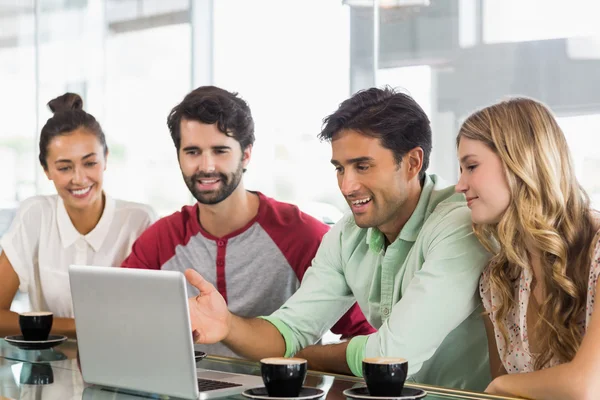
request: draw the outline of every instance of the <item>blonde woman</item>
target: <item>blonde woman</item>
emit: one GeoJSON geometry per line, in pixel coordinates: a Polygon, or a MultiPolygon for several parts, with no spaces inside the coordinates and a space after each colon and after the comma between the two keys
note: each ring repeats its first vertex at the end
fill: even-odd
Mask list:
{"type": "Polygon", "coordinates": [[[536,101],[523,98],[514,98],[477,111],[463,123],[457,141],[461,175],[455,190],[464,193],[471,211],[476,235],[493,256],[480,281],[480,292],[485,308],[493,381],[486,390],[491,393],[538,399],[584,399],[599,398],[600,387],[600,309],[594,310],[594,299],[597,292],[600,268],[600,223],[597,213],[591,209],[588,197],[577,181],[564,135],[548,108],[536,101]]]}

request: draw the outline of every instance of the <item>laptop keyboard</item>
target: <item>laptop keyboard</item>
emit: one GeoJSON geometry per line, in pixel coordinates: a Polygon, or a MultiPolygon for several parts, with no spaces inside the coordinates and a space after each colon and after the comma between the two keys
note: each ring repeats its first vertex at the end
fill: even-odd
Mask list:
{"type": "Polygon", "coordinates": [[[200,392],[202,392],[220,389],[243,386],[243,385],[230,382],[222,381],[218,381],[206,379],[198,379],[198,387],[200,392]]]}

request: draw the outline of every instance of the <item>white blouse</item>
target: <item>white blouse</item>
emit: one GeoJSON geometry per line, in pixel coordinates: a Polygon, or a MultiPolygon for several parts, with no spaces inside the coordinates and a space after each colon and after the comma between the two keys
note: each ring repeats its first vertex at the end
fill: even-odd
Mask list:
{"type": "Polygon", "coordinates": [[[20,281],[19,291],[28,293],[33,311],[52,311],[56,317],[66,317],[73,318],[73,311],[68,270],[71,264],[99,266],[119,266],[129,254],[133,243],[145,229],[157,219],[153,209],[146,205],[114,199],[105,194],[105,209],[96,227],[86,235],[80,234],[73,225],[68,215],[61,198],[57,195],[50,196],[36,196],[23,201],[9,229],[0,240],[0,245],[18,276],[20,281]]]}

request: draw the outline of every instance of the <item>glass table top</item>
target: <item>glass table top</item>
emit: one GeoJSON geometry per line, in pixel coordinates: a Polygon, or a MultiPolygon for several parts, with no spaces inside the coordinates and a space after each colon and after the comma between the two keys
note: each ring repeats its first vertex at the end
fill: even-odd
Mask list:
{"type": "MultiPolygon", "coordinates": [[[[0,339],[0,400],[11,399],[53,400],[58,399],[85,399],[140,400],[149,396],[120,393],[117,389],[104,388],[87,384],[83,381],[77,360],[77,341],[69,340],[53,349],[45,350],[20,350],[7,343],[4,339],[0,339]]],[[[347,400],[342,392],[349,388],[364,385],[364,381],[360,378],[309,371],[304,386],[317,387],[326,393],[325,400],[347,400]]],[[[257,363],[241,360],[209,356],[197,364],[199,367],[227,372],[260,375],[260,369],[257,363]]],[[[426,400],[467,399],[508,399],[504,397],[492,396],[486,394],[422,385],[407,384],[407,386],[427,390],[426,400]]],[[[240,394],[223,398],[241,400],[248,400],[240,394]]],[[[151,397],[163,399],[168,397],[155,395],[151,397]]]]}

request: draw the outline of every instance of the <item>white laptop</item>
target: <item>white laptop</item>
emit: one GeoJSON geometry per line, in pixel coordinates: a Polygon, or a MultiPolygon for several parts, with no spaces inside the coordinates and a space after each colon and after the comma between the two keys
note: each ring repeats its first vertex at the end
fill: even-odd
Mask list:
{"type": "Polygon", "coordinates": [[[139,392],[152,393],[188,399],[203,399],[234,395],[252,387],[263,386],[262,379],[256,376],[228,373],[196,368],[192,335],[189,317],[185,278],[181,272],[71,265],[69,271],[75,318],[79,353],[83,380],[88,383],[139,392]]]}

